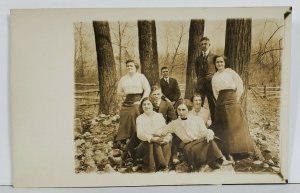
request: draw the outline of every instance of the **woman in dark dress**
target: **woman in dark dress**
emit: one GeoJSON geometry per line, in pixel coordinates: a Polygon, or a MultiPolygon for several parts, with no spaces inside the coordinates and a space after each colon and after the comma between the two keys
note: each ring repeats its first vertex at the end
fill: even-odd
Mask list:
{"type": "Polygon", "coordinates": [[[126,63],[127,74],[121,78],[118,84],[117,92],[120,96],[125,97],[125,99],[122,105],[120,112],[120,122],[118,131],[115,140],[117,141],[121,141],[121,143],[126,144],[125,151],[126,149],[129,154],[133,154],[133,149],[140,143],[136,135],[136,119],[140,113],[138,108],[141,100],[144,98],[149,96],[150,92],[150,86],[148,81],[144,75],[138,72],[139,65],[132,60],[128,60],[126,63]]]}
{"type": "Polygon", "coordinates": [[[220,138],[224,142],[221,145],[222,152],[230,159],[233,159],[231,155],[243,154],[248,153],[253,151],[253,144],[248,127],[247,120],[246,120],[239,101],[243,92],[243,84],[242,80],[238,74],[233,70],[229,68],[225,68],[225,61],[224,57],[220,56],[215,56],[214,61],[217,71],[214,75],[212,79],[212,86],[214,95],[217,100],[216,102],[215,117],[215,122],[213,126],[214,131],[216,136],[220,138]]]}

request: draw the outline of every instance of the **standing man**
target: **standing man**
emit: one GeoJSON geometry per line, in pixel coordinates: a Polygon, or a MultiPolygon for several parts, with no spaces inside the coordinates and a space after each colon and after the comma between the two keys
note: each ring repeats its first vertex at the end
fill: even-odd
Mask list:
{"type": "Polygon", "coordinates": [[[201,51],[202,51],[200,56],[196,59],[195,68],[197,78],[197,82],[195,88],[196,92],[198,92],[201,94],[202,102],[202,106],[203,106],[205,98],[207,96],[212,123],[214,123],[215,117],[215,108],[216,100],[213,94],[212,85],[211,81],[213,76],[216,71],[216,70],[215,66],[213,62],[214,54],[210,52],[210,41],[208,37],[202,37],[200,41],[201,51]]]}
{"type": "Polygon", "coordinates": [[[173,78],[169,77],[169,71],[167,67],[162,67],[161,70],[162,77],[160,81],[160,86],[163,94],[166,98],[167,101],[172,102],[173,105],[178,99],[179,99],[181,94],[178,84],[177,80],[173,78]]]}

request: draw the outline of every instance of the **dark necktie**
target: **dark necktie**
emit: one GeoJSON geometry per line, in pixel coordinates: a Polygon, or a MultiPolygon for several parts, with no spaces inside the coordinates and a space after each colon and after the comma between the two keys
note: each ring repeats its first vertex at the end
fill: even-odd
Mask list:
{"type": "Polygon", "coordinates": [[[169,83],[167,77],[165,80],[168,85],[169,83]]]}
{"type": "Polygon", "coordinates": [[[155,112],[159,112],[159,106],[157,102],[154,102],[153,109],[155,112]]]}
{"type": "Polygon", "coordinates": [[[203,70],[206,64],[207,57],[205,53],[203,55],[203,70]]]}

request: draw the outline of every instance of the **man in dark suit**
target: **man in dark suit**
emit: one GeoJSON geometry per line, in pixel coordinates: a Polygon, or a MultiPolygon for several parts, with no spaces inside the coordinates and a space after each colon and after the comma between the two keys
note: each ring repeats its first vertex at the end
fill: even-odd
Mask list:
{"type": "Polygon", "coordinates": [[[207,97],[212,123],[214,122],[215,118],[214,116],[216,99],[215,98],[213,94],[212,85],[211,81],[213,76],[216,71],[215,65],[213,62],[214,54],[210,52],[209,47],[210,49],[210,42],[209,38],[205,37],[202,37],[200,41],[201,48],[201,52],[200,56],[196,59],[195,68],[197,78],[197,82],[195,88],[196,92],[200,92],[202,99],[202,107],[206,96],[207,97]]]}
{"type": "Polygon", "coordinates": [[[160,86],[163,94],[166,98],[166,100],[172,102],[173,104],[179,99],[181,94],[180,91],[178,83],[176,79],[169,77],[169,71],[167,67],[162,67],[161,69],[162,77],[160,81],[160,86]]]}
{"type": "Polygon", "coordinates": [[[154,110],[155,111],[162,114],[165,119],[167,124],[173,120],[175,120],[177,117],[175,110],[172,104],[169,102],[162,99],[162,94],[161,90],[159,86],[154,85],[153,87],[152,85],[150,97],[153,104],[154,110]]]}

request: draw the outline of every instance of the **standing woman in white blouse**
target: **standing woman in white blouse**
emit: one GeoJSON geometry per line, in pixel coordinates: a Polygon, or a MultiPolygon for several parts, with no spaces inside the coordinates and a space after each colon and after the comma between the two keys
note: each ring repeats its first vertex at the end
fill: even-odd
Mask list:
{"type": "Polygon", "coordinates": [[[159,170],[163,170],[167,168],[170,160],[171,154],[171,144],[172,136],[170,133],[163,136],[161,135],[162,127],[166,125],[165,123],[165,119],[161,113],[158,113],[153,110],[153,105],[147,96],[141,102],[142,114],[138,116],[136,121],[137,127],[137,136],[141,141],[141,142],[137,149],[137,154],[142,157],[145,164],[146,164],[146,168],[145,168],[147,172],[154,172],[159,170]]]}
{"type": "Polygon", "coordinates": [[[138,145],[139,141],[136,135],[136,118],[140,113],[138,108],[141,100],[144,98],[149,96],[150,92],[150,85],[148,81],[144,75],[138,72],[139,65],[132,60],[128,60],[126,63],[127,74],[120,79],[117,90],[118,95],[125,97],[125,99],[122,105],[120,112],[120,122],[118,131],[115,140],[120,141],[124,144],[128,138],[129,140],[126,145],[125,150],[133,156],[134,152],[134,148],[138,145]]]}
{"type": "Polygon", "coordinates": [[[221,147],[222,151],[229,159],[233,159],[231,155],[235,154],[248,153],[253,151],[253,144],[248,127],[247,120],[246,120],[239,101],[243,92],[243,84],[242,80],[238,74],[233,70],[229,68],[225,68],[225,61],[224,57],[220,56],[215,56],[213,60],[217,70],[212,79],[212,86],[214,95],[217,100],[216,102],[215,115],[215,122],[213,128],[215,135],[223,140],[223,143],[221,147]]]}

